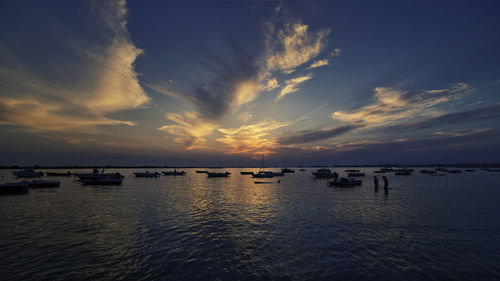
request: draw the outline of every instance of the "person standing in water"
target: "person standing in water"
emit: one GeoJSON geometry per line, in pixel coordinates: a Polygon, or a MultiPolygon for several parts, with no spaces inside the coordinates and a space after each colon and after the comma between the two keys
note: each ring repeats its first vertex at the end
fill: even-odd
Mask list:
{"type": "Polygon", "coordinates": [[[374,176],[374,186],[376,192],[378,189],[378,180],[377,176],[374,176]]]}
{"type": "Polygon", "coordinates": [[[388,180],[386,176],[383,176],[384,184],[384,191],[388,192],[386,191],[388,191],[388,187],[389,183],[388,185],[388,180]]]}

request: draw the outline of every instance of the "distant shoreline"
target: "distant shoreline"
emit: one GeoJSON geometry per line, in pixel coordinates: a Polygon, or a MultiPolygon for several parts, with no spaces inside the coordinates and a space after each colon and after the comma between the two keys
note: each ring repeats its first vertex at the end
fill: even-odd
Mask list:
{"type": "MultiPolygon", "coordinates": [[[[167,168],[171,169],[192,168],[216,169],[231,168],[262,168],[258,166],[247,166],[243,167],[235,166],[170,166],[166,165],[162,166],[152,165],[123,166],[101,165],[96,165],[92,166],[90,165],[56,166],[49,166],[35,165],[27,166],[13,165],[11,166],[0,166],[0,169],[6,170],[19,169],[91,169],[95,168],[102,169],[145,169],[143,168],[152,169],[162,169],[167,168]]],[[[368,165],[370,164],[362,165],[324,165],[302,166],[291,166],[288,168],[304,168],[327,167],[364,167],[368,168],[387,167],[446,167],[469,168],[496,168],[500,167],[500,163],[463,163],[441,164],[437,163],[435,164],[388,164],[368,165]]],[[[284,166],[266,166],[266,168],[281,168],[284,166]]]]}

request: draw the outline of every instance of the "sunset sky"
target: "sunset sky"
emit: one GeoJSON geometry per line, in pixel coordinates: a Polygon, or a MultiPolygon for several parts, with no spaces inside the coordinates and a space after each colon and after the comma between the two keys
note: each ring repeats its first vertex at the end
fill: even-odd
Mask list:
{"type": "Polygon", "coordinates": [[[0,1],[0,165],[67,165],[78,164],[143,165],[259,165],[262,153],[269,165],[281,165],[285,156],[289,165],[307,165],[405,163],[500,162],[500,1],[133,1],[13,1],[0,1]]]}

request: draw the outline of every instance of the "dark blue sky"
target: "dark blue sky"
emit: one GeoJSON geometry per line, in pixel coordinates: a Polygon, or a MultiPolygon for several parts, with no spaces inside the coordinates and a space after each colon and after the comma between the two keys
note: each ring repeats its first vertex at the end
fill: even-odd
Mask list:
{"type": "Polygon", "coordinates": [[[281,1],[1,1],[0,6],[0,121],[2,164],[93,164],[254,165],[263,153],[269,161],[278,163],[286,156],[290,164],[350,164],[398,162],[404,163],[457,162],[500,162],[500,112],[500,30],[499,3],[495,1],[281,1]]]}

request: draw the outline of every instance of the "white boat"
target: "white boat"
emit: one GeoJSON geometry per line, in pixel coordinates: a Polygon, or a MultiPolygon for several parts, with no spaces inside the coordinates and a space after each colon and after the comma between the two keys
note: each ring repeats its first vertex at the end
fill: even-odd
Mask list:
{"type": "Polygon", "coordinates": [[[257,178],[271,178],[275,177],[275,173],[271,171],[260,171],[256,174],[252,173],[252,177],[257,178]]]}
{"type": "Polygon", "coordinates": [[[24,182],[16,182],[14,183],[8,183],[0,184],[0,193],[1,195],[14,194],[25,194],[29,193],[29,189],[27,184],[24,182]]]}
{"type": "Polygon", "coordinates": [[[85,173],[75,174],[76,177],[78,177],[80,182],[85,185],[119,185],[121,184],[124,177],[119,173],[118,172],[114,173],[104,173],[104,171],[98,172],[98,170],[94,168],[93,173],[85,173]]]}
{"type": "Polygon", "coordinates": [[[330,169],[322,168],[323,169],[319,169],[312,173],[316,178],[333,178],[338,177],[338,174],[335,172],[332,173],[330,169]]]}
{"type": "Polygon", "coordinates": [[[12,171],[13,174],[18,178],[36,178],[41,177],[45,174],[43,172],[39,171],[38,172],[33,170],[34,169],[24,169],[26,170],[16,171],[12,171]]]}

